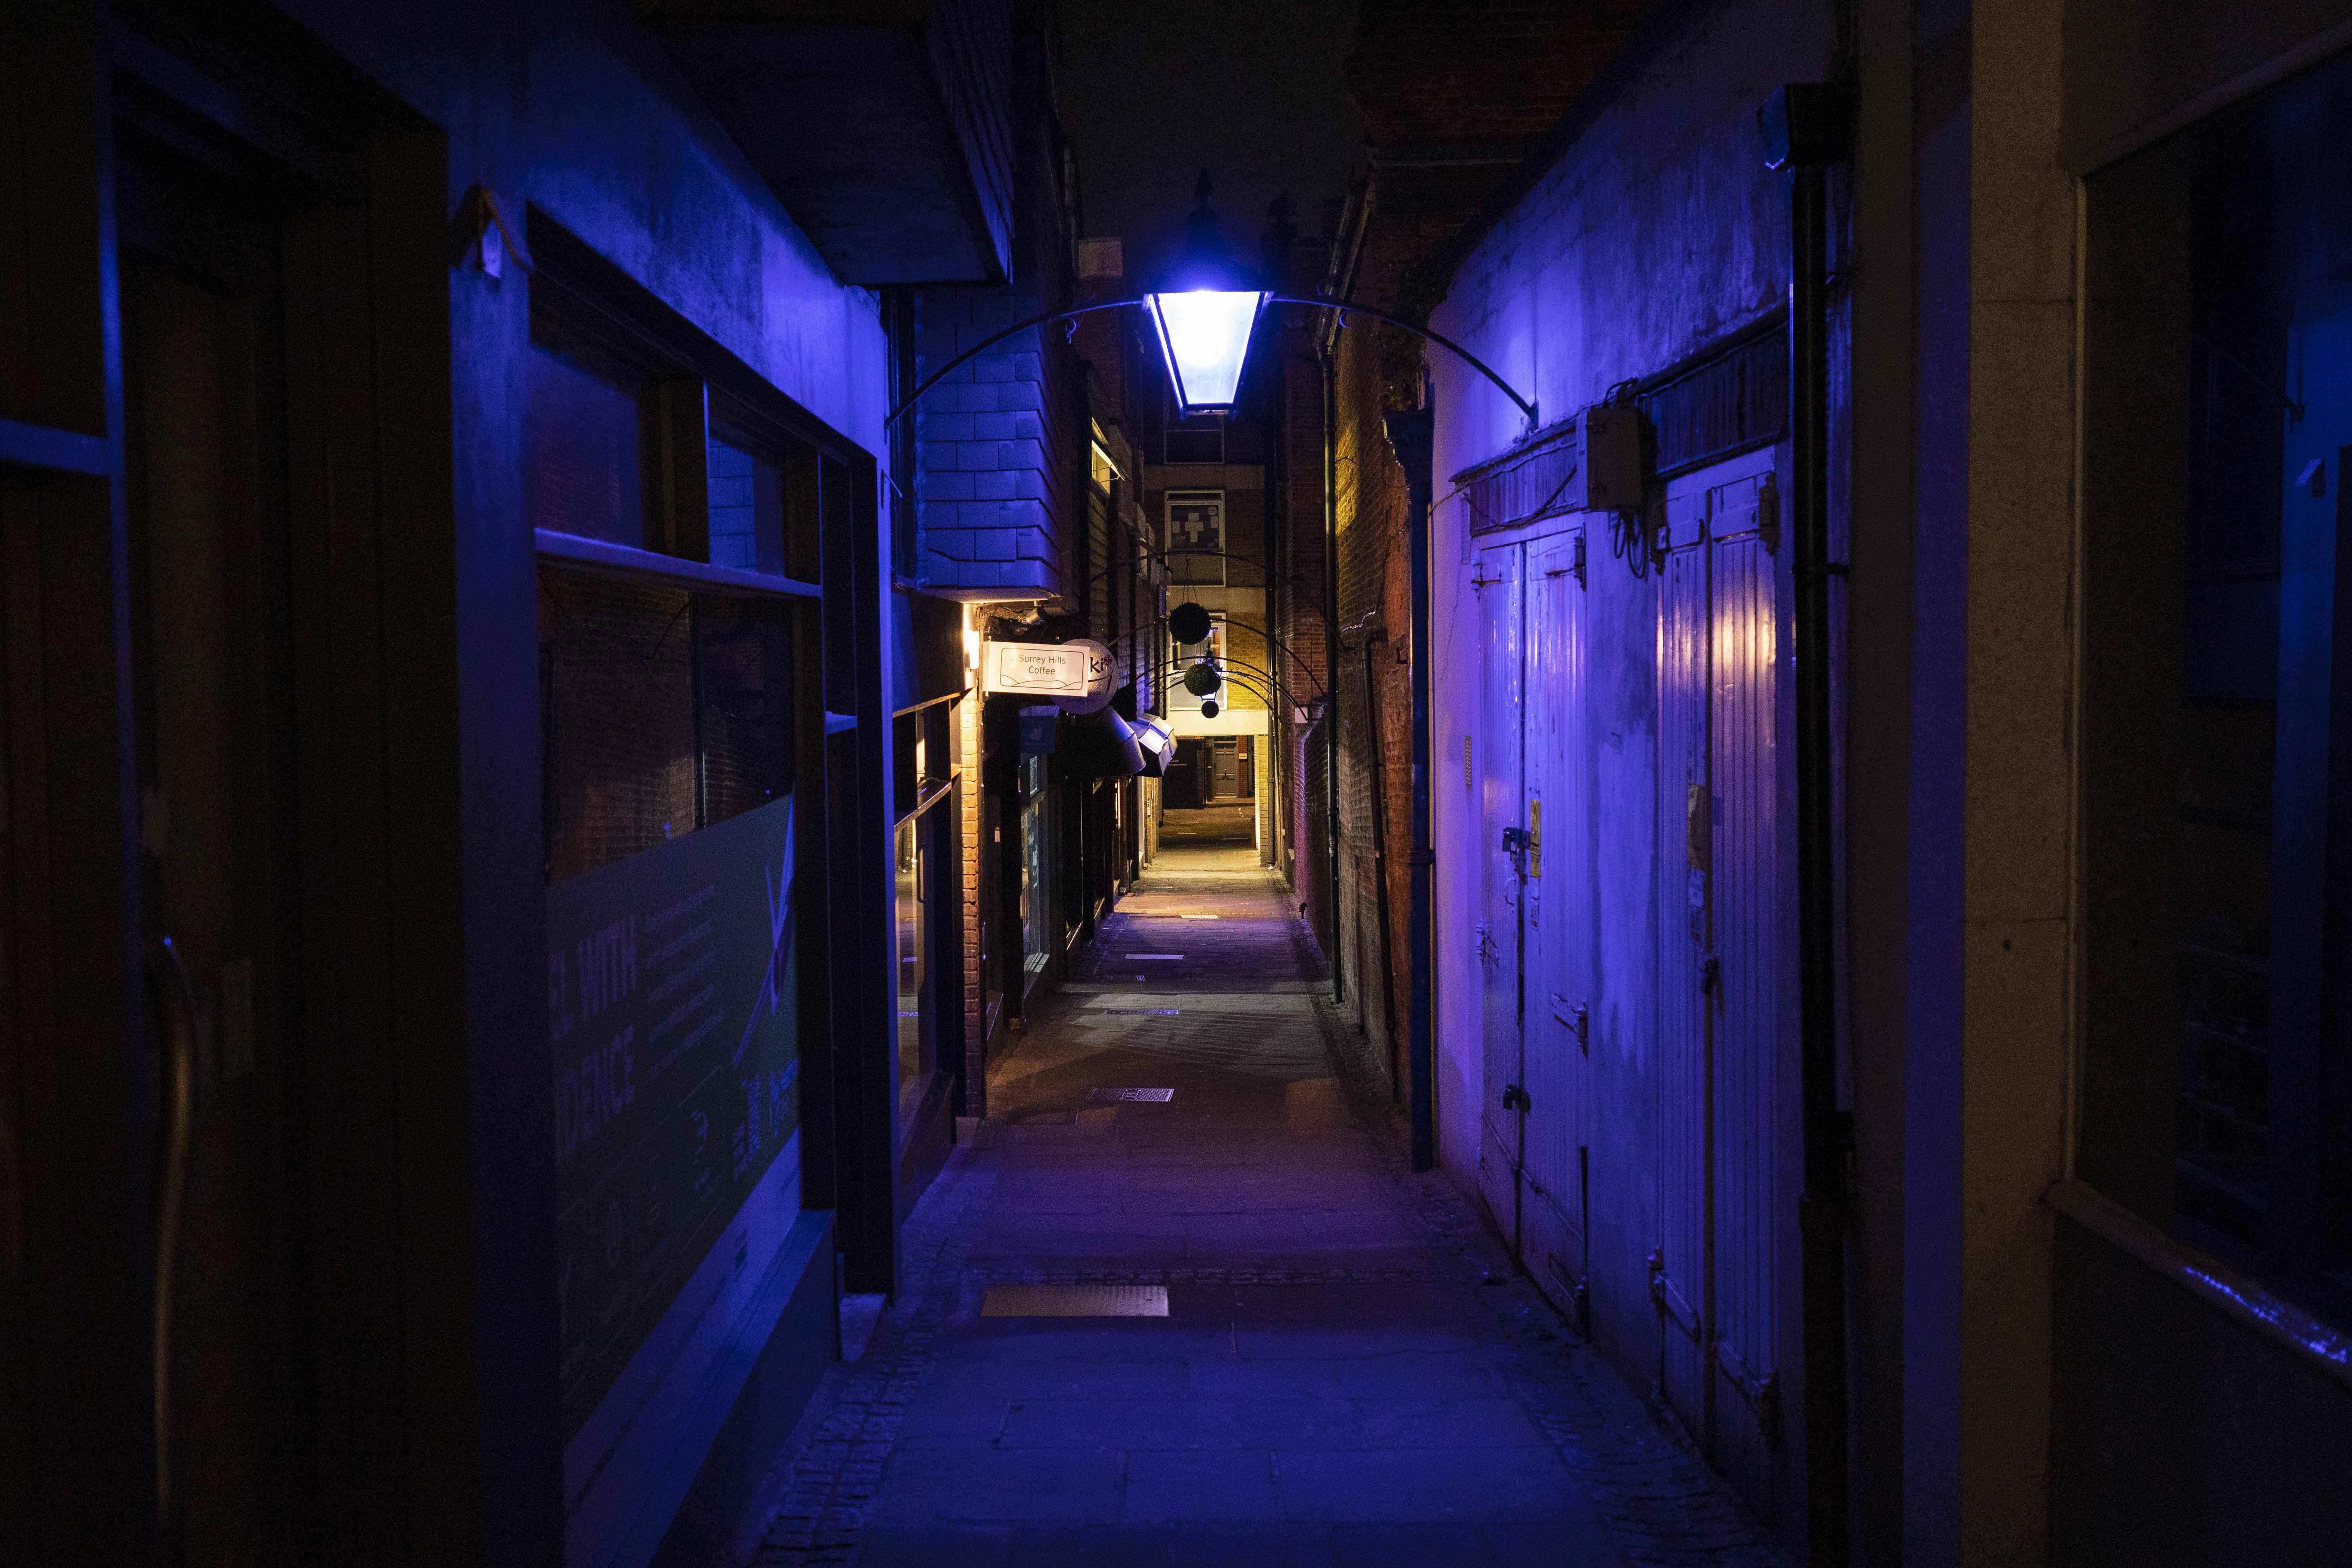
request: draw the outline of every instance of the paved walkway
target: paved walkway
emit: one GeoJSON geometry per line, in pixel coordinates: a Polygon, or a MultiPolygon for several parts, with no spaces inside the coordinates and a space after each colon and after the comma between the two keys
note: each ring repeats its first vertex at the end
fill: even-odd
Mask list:
{"type": "Polygon", "coordinates": [[[860,1361],[835,1373],[773,1483],[781,1495],[757,1558],[767,1564],[856,1562],[866,1568],[1013,1568],[1090,1563],[1124,1568],[1346,1568],[1777,1563],[1710,1478],[1507,1265],[1450,1182],[1407,1173],[1373,1068],[1325,1003],[1318,960],[1284,890],[1244,850],[1170,852],[1104,929],[1091,972],[1050,999],[992,1077],[992,1118],[929,1192],[908,1229],[908,1283],[860,1361]],[[1166,1316],[1005,1316],[1056,1304],[1039,1286],[1164,1287],[1166,1316]],[[1114,1100],[1101,1090],[1172,1089],[1164,1102],[1114,1100]]]}

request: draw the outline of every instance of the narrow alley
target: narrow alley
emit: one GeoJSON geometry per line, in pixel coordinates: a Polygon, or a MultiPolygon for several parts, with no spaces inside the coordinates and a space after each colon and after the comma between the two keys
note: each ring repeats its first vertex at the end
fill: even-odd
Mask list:
{"type": "Polygon", "coordinates": [[[0,4],[0,1563],[8,1568],[2303,1568],[2352,1563],[2352,0],[6,0],[0,4]]]}
{"type": "Polygon", "coordinates": [[[951,1160],[910,1221],[904,1293],[803,1424],[803,1440],[772,1483],[782,1489],[759,1563],[856,1563],[866,1568],[1010,1568],[1078,1563],[1151,1568],[1779,1563],[1709,1475],[1514,1271],[1468,1203],[1441,1177],[1406,1173],[1401,1124],[1383,1102],[1371,1063],[1331,1007],[1321,960],[1281,885],[1244,845],[1169,848],[1103,926],[1090,967],[1066,985],[991,1075],[992,1117],[951,1160]]]}

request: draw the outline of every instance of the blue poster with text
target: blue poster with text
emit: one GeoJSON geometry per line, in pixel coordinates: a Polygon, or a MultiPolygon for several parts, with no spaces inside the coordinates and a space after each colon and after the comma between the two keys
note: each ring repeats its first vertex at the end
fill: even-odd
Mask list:
{"type": "Polygon", "coordinates": [[[798,1127],[798,1071],[793,920],[792,800],[777,801],[549,888],[548,997],[556,1112],[563,1426],[567,1440],[578,1431],[798,1127]]]}

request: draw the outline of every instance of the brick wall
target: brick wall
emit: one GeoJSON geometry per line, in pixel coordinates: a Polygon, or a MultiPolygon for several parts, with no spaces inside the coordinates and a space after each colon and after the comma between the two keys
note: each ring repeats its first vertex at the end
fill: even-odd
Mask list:
{"type": "Polygon", "coordinates": [[[1402,540],[1408,500],[1404,475],[1381,427],[1382,384],[1376,371],[1389,329],[1348,328],[1340,336],[1338,364],[1336,527],[1341,649],[1336,682],[1340,729],[1340,945],[1355,967],[1347,1005],[1400,1089],[1404,1080],[1402,1037],[1410,1012],[1410,950],[1405,940],[1410,886],[1412,679],[1410,656],[1410,567],[1402,540]],[[1386,883],[1387,921],[1381,926],[1382,880],[1386,883]]]}
{"type": "Polygon", "coordinates": [[[982,858],[986,852],[982,764],[982,700],[975,693],[956,705],[957,766],[959,770],[961,950],[962,954],[965,1058],[963,1115],[985,1117],[987,1030],[983,973],[982,965],[983,921],[982,858]]]}
{"type": "MultiPolygon", "coordinates": [[[[999,589],[1050,596],[1066,592],[1065,554],[1075,543],[1068,528],[1068,470],[1075,462],[1068,378],[1075,373],[1065,344],[1058,355],[1040,330],[1031,329],[989,349],[929,392],[917,412],[916,492],[920,505],[919,577],[926,587],[999,589]]],[[[916,301],[917,373],[919,378],[1014,321],[1042,312],[1035,297],[1006,291],[974,292],[942,289],[923,290],[916,301]]]]}
{"type": "Polygon", "coordinates": [[[1574,5],[1534,0],[1363,0],[1348,67],[1349,86],[1362,112],[1368,143],[1377,148],[1475,142],[1533,142],[1553,127],[1585,84],[1614,56],[1633,26],[1654,7],[1654,0],[1581,0],[1574,5]]]}
{"type": "MultiPolygon", "coordinates": [[[[1086,443],[1083,366],[1063,331],[1052,326],[1016,332],[961,367],[928,394],[915,413],[915,496],[919,503],[918,579],[925,588],[981,597],[1057,596],[1076,590],[1069,574],[1079,545],[1086,443]]],[[[1014,8],[1012,273],[1008,285],[994,289],[929,288],[916,291],[913,305],[913,371],[917,381],[1015,322],[1068,307],[1077,300],[1068,152],[1052,111],[1050,8],[1023,3],[1014,8]]]]}

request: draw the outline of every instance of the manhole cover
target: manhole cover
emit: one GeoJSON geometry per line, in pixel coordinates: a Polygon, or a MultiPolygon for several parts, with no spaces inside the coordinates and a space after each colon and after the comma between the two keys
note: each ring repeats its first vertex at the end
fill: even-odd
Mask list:
{"type": "Polygon", "coordinates": [[[1168,1289],[1163,1285],[1136,1286],[1077,1285],[999,1285],[986,1288],[981,1316],[989,1317],[1168,1317],[1168,1289]]]}
{"type": "Polygon", "coordinates": [[[1174,1090],[1171,1088],[1113,1088],[1098,1087],[1092,1089],[1087,1097],[1087,1104],[1097,1104],[1127,1102],[1167,1102],[1171,1100],[1174,1090]]]}

